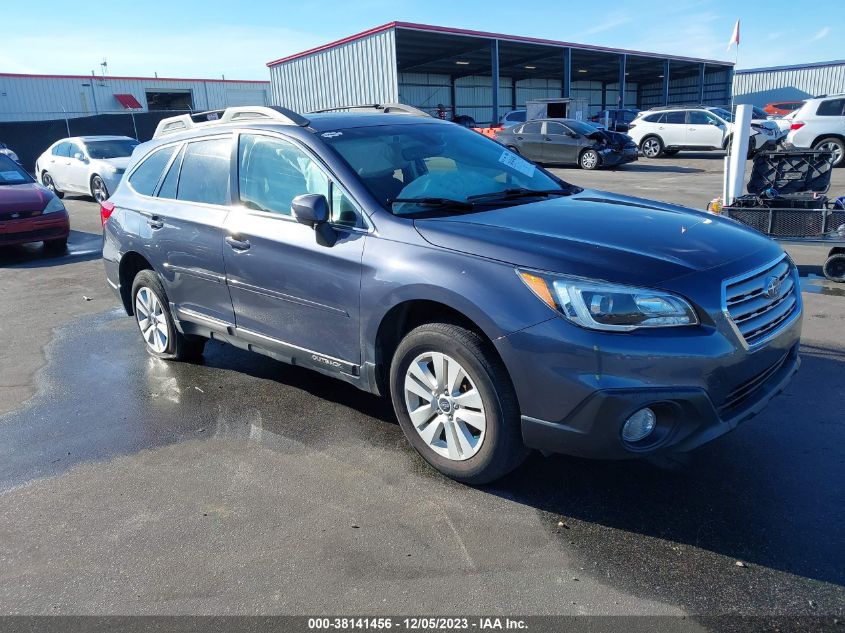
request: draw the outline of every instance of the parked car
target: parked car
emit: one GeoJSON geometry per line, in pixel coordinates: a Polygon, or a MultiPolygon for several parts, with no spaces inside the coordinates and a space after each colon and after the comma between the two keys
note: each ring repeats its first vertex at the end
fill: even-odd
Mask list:
{"type": "Polygon", "coordinates": [[[834,166],[842,166],[845,162],[845,94],[810,99],[796,112],[785,142],[785,146],[803,149],[812,149],[832,152],[834,166]]]}
{"type": "Polygon", "coordinates": [[[513,151],[539,163],[575,164],[584,169],[594,169],[601,166],[616,166],[637,160],[638,152],[636,144],[626,135],[596,128],[593,124],[571,119],[541,119],[529,121],[520,125],[505,129],[497,133],[496,139],[513,151]]]}
{"type": "Polygon", "coordinates": [[[499,125],[503,128],[509,128],[526,121],[526,109],[518,109],[505,114],[499,125]]]}
{"type": "Polygon", "coordinates": [[[602,110],[590,118],[590,122],[600,124],[610,130],[618,132],[627,133],[630,124],[636,117],[640,110],[632,108],[626,108],[624,109],[612,109],[602,110]]]}
{"type": "MultiPolygon", "coordinates": [[[[629,127],[629,134],[645,157],[650,158],[675,155],[682,150],[729,150],[733,128],[733,115],[728,111],[720,108],[705,106],[676,106],[656,108],[641,112],[629,127]]],[[[763,149],[776,147],[782,135],[777,130],[777,125],[770,121],[771,125],[752,125],[749,149],[749,156],[763,149]]]]}
{"type": "Polygon", "coordinates": [[[145,347],[152,356],[176,361],[198,356],[209,337],[332,376],[373,393],[390,397],[406,439],[432,466],[458,480],[476,485],[500,477],[521,463],[528,448],[600,458],[633,458],[690,450],[727,432],[760,411],[789,382],[797,367],[802,308],[797,269],[776,242],[736,222],[674,205],[575,187],[480,134],[433,118],[396,114],[326,113],[305,117],[284,108],[229,108],[215,121],[197,122],[190,114],[162,121],[154,139],[138,148],[116,193],[102,204],[105,274],[130,316],[134,315],[145,347]]]}
{"type": "Polygon", "coordinates": [[[78,193],[91,195],[98,203],[106,200],[115,190],[123,175],[133,150],[140,143],[135,139],[123,136],[87,136],[61,139],[49,147],[36,161],[35,174],[41,184],[50,189],[60,198],[66,193],[78,193]]]}
{"type": "Polygon", "coordinates": [[[763,109],[767,114],[785,116],[797,110],[803,105],[804,101],[781,101],[767,104],[763,109]]]}
{"type": "Polygon", "coordinates": [[[783,136],[785,141],[785,137],[788,133],[791,127],[792,122],[794,121],[797,110],[796,110],[777,118],[773,119],[773,122],[777,125],[780,132],[783,136]]]}
{"type": "Polygon", "coordinates": [[[0,154],[0,247],[37,242],[43,242],[46,249],[53,252],[62,252],[66,249],[69,232],[69,217],[62,202],[49,190],[36,183],[32,177],[15,161],[5,154],[0,154]]]}
{"type": "Polygon", "coordinates": [[[0,155],[4,155],[7,156],[17,163],[21,164],[18,155],[13,151],[4,143],[0,142],[0,155]]]}

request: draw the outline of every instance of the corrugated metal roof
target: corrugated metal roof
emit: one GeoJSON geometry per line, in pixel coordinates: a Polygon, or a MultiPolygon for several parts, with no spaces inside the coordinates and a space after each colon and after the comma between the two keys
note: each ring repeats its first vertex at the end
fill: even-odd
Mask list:
{"type": "Polygon", "coordinates": [[[735,70],[735,75],[762,72],[771,72],[793,70],[798,70],[808,68],[815,68],[835,66],[845,66],[845,60],[834,60],[836,61],[817,62],[802,64],[767,67],[748,69],[739,69],[735,70]]]}
{"type": "Polygon", "coordinates": [[[504,40],[532,44],[540,44],[614,53],[624,53],[638,56],[668,58],[679,60],[733,66],[731,62],[670,55],[648,52],[581,44],[555,40],[480,31],[406,22],[394,21],[373,28],[308,50],[268,62],[266,66],[271,67],[343,45],[387,30],[400,29],[469,36],[479,38],[504,40]]]}
{"type": "MultiPolygon", "coordinates": [[[[269,84],[270,82],[266,80],[234,80],[230,79],[198,78],[151,77],[119,76],[106,75],[105,80],[149,81],[166,81],[189,82],[233,83],[243,84],[244,83],[256,83],[269,84]]],[[[98,80],[104,77],[95,75],[71,75],[49,74],[31,74],[9,73],[0,73],[0,77],[19,78],[50,79],[93,79],[98,80]]]]}

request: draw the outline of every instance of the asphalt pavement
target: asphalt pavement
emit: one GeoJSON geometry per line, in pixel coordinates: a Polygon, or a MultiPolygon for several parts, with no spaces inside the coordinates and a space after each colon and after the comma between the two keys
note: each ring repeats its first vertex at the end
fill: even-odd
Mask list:
{"type": "MultiPolygon", "coordinates": [[[[199,364],[165,363],[146,355],[133,320],[125,316],[104,281],[97,206],[85,198],[66,198],[73,228],[68,255],[49,258],[38,245],[0,253],[0,542],[0,614],[320,614],[481,614],[822,615],[842,618],[845,601],[845,488],[843,408],[845,355],[845,288],[820,280],[814,253],[805,253],[803,367],[789,388],[758,417],[696,452],[665,462],[597,462],[565,457],[535,457],[496,485],[473,489],[434,473],[406,444],[388,403],[318,374],[212,342],[199,364]]],[[[702,207],[721,188],[720,160],[706,155],[642,162],[613,171],[558,170],[564,178],[580,184],[702,207]]],[[[833,185],[845,190],[845,170],[836,170],[833,185]]]]}

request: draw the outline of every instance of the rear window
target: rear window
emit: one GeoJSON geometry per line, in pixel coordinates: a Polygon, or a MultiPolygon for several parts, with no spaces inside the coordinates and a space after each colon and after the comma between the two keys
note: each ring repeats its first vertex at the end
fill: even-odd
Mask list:
{"type": "Polygon", "coordinates": [[[517,111],[509,113],[505,118],[509,121],[524,122],[526,119],[526,111],[517,111]]]}
{"type": "Polygon", "coordinates": [[[182,162],[176,199],[209,204],[224,205],[229,204],[229,191],[231,148],[231,137],[191,142],[186,147],[182,162]]]}
{"type": "Polygon", "coordinates": [[[151,196],[155,190],[164,169],[175,150],[175,146],[169,146],[157,150],[151,153],[133,172],[129,179],[129,182],[135,191],[143,195],[151,196]]]}
{"type": "Polygon", "coordinates": [[[845,99],[834,99],[832,100],[824,101],[819,104],[816,114],[819,116],[839,116],[843,115],[843,110],[845,110],[845,99]]]}
{"type": "Polygon", "coordinates": [[[32,178],[21,167],[5,154],[0,154],[0,185],[10,185],[28,183],[32,182],[32,178]]]}

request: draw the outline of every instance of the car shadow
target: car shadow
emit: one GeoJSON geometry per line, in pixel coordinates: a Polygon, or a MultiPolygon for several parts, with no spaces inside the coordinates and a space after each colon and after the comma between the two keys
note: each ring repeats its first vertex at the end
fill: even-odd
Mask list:
{"type": "Polygon", "coordinates": [[[802,367],[790,386],[763,412],[734,431],[693,452],[657,462],[635,461],[598,461],[559,456],[536,458],[485,491],[557,516],[566,527],[559,538],[589,537],[589,554],[627,578],[618,580],[630,585],[651,584],[651,576],[666,573],[644,558],[642,538],[618,538],[617,530],[721,554],[751,565],[758,565],[825,582],[845,585],[845,502],[845,473],[841,448],[845,439],[845,427],[842,422],[841,377],[845,371],[845,351],[808,345],[802,347],[802,367]]]}
{"type": "Polygon", "coordinates": [[[51,266],[56,266],[83,261],[89,261],[102,258],[102,235],[72,230],[69,235],[67,252],[61,253],[48,252],[43,242],[5,247],[0,248],[0,268],[37,268],[51,266]]]}
{"type": "Polygon", "coordinates": [[[654,164],[638,161],[635,163],[630,163],[620,167],[610,167],[605,169],[628,171],[631,172],[654,173],[703,173],[708,170],[692,167],[686,167],[679,165],[654,164]]]}

